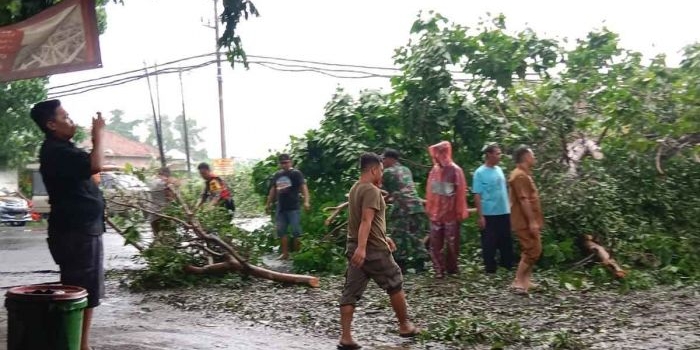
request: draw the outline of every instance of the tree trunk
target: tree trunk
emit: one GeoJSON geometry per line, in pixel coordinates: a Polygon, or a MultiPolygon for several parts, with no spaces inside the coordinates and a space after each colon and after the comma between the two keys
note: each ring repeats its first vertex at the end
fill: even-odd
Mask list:
{"type": "Polygon", "coordinates": [[[247,269],[234,258],[230,256],[225,256],[225,262],[217,263],[200,267],[190,265],[185,267],[185,271],[190,273],[199,274],[215,273],[219,272],[232,271],[251,275],[257,277],[284,283],[305,284],[317,289],[320,285],[320,281],[317,277],[305,275],[289,274],[266,269],[255,265],[248,265],[247,269]]]}

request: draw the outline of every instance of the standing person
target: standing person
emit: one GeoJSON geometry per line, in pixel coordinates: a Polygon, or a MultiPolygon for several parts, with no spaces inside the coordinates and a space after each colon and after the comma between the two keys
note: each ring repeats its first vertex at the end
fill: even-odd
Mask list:
{"type": "Polygon", "coordinates": [[[533,269],[542,252],[541,239],[541,229],[544,223],[538,191],[531,175],[532,169],[536,162],[534,154],[530,148],[523,146],[514,151],[514,157],[517,167],[510,174],[508,182],[509,186],[511,209],[511,224],[517,235],[521,252],[521,258],[512,287],[513,291],[518,294],[526,294],[530,288],[535,287],[531,280],[533,269]]]}
{"type": "Polygon", "coordinates": [[[203,162],[198,165],[198,170],[201,177],[205,180],[204,189],[200,201],[197,206],[197,210],[206,204],[209,208],[220,206],[227,209],[232,219],[236,208],[232,195],[232,193],[227,185],[222,178],[213,173],[209,164],[203,162]]]}
{"type": "Polygon", "coordinates": [[[468,218],[468,209],[466,199],[467,186],[465,177],[461,168],[453,162],[451,144],[447,141],[443,141],[428,148],[434,164],[429,174],[426,190],[426,212],[431,222],[430,241],[430,252],[435,272],[435,277],[439,279],[444,277],[445,273],[452,274],[458,274],[458,259],[460,247],[460,222],[468,218]],[[446,252],[442,252],[446,241],[447,246],[446,252]]]}
{"type": "Polygon", "coordinates": [[[285,260],[289,258],[288,237],[288,229],[290,229],[293,237],[293,246],[295,251],[300,250],[300,236],[302,232],[301,225],[300,196],[300,190],[304,200],[304,206],[305,210],[310,210],[310,198],[307,184],[301,171],[293,168],[291,157],[287,154],[282,154],[278,157],[280,170],[273,175],[272,182],[269,193],[267,198],[266,207],[269,212],[272,204],[276,199],[276,218],[277,234],[281,241],[281,254],[279,259],[285,260]]]}
{"type": "Polygon", "coordinates": [[[400,154],[396,149],[386,149],[383,154],[383,161],[384,169],[382,187],[388,192],[393,203],[390,211],[388,223],[388,232],[398,247],[394,253],[394,258],[404,273],[408,268],[412,268],[419,272],[423,271],[425,262],[428,256],[422,240],[428,231],[423,202],[416,191],[411,170],[399,162],[400,154]]]}
{"type": "Polygon", "coordinates": [[[51,211],[48,223],[48,246],[54,261],[59,265],[61,284],[83,287],[88,291],[88,302],[84,314],[82,327],[81,350],[90,350],[89,341],[94,308],[98,306],[104,293],[103,247],[102,236],[104,232],[104,201],[101,193],[92,176],[100,172],[104,162],[103,133],[105,122],[100,113],[92,121],[92,150],[89,154],[78,148],[71,141],[78,129],[58,100],[49,100],[35,104],[31,111],[31,117],[46,136],[39,152],[40,164],[40,171],[48,193],[51,211]]]}
{"type": "Polygon", "coordinates": [[[496,252],[500,253],[499,264],[510,271],[513,266],[514,254],[513,250],[510,217],[510,207],[506,180],[502,169],[498,166],[501,158],[501,148],[496,144],[491,144],[484,148],[485,162],[474,172],[472,190],[475,196],[475,200],[478,216],[478,225],[481,230],[481,247],[486,273],[495,273],[497,269],[496,252]]]}
{"type": "MultiPolygon", "coordinates": [[[[158,174],[149,184],[153,206],[153,211],[158,212],[162,212],[167,207],[169,203],[175,200],[175,195],[172,191],[170,186],[176,185],[176,181],[171,176],[171,171],[167,166],[159,169],[158,174]]],[[[149,219],[150,217],[152,231],[154,235],[154,238],[157,238],[165,219],[158,217],[157,215],[149,214],[149,219]]]]}
{"type": "Polygon", "coordinates": [[[373,153],[366,153],[360,156],[361,175],[359,179],[352,187],[349,194],[347,247],[346,254],[348,265],[346,272],[346,279],[340,301],[341,327],[342,331],[338,349],[357,349],[362,348],[354,340],[351,333],[351,327],[355,306],[365,290],[370,278],[389,294],[391,303],[399,323],[399,334],[403,337],[413,337],[420,331],[409,321],[401,271],[392,256],[392,251],[396,249],[394,242],[386,236],[385,212],[386,206],[380,189],[383,173],[381,157],[373,153]]]}

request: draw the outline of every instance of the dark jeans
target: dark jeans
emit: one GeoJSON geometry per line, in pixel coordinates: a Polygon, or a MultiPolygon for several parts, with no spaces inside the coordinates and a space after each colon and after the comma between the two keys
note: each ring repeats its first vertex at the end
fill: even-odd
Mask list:
{"type": "Polygon", "coordinates": [[[486,223],[485,229],[481,231],[481,239],[482,255],[484,262],[486,272],[491,273],[496,272],[498,265],[510,270],[513,268],[514,260],[513,241],[511,231],[510,214],[486,216],[484,216],[486,223]],[[496,257],[497,251],[501,253],[497,263],[496,257]]]}
{"type": "Polygon", "coordinates": [[[288,229],[291,229],[291,233],[294,238],[299,238],[302,232],[301,223],[301,209],[282,211],[278,209],[276,216],[277,234],[278,238],[281,238],[287,235],[288,229]]]}

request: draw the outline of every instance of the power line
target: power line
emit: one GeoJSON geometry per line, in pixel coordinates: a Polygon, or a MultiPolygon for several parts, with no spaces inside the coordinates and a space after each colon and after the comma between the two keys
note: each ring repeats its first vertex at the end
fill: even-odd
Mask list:
{"type": "Polygon", "coordinates": [[[357,65],[334,63],[324,62],[318,61],[314,61],[294,59],[282,58],[279,57],[265,56],[247,55],[247,57],[253,58],[266,59],[270,59],[282,61],[311,64],[324,65],[331,66],[348,67],[366,69],[384,70],[395,71],[400,71],[400,69],[395,67],[383,67],[375,66],[357,65]]]}
{"type": "MultiPolygon", "coordinates": [[[[196,65],[181,67],[174,67],[162,69],[155,71],[151,71],[146,74],[144,73],[106,82],[82,86],[67,90],[60,91],[49,94],[51,98],[58,98],[73,95],[109,87],[122,85],[142,79],[152,75],[161,74],[171,74],[178,73],[179,70],[186,72],[195,69],[204,67],[215,63],[217,61],[213,60],[196,65]]],[[[81,83],[75,83],[73,84],[67,84],[63,86],[74,86],[81,83]]],[[[90,81],[102,80],[102,78],[92,79],[90,81]]]]}
{"type": "MultiPolygon", "coordinates": [[[[154,75],[178,73],[179,70],[188,71],[204,67],[216,63],[216,59],[198,64],[182,67],[172,67],[164,68],[149,72],[145,75],[141,70],[139,74],[133,74],[126,77],[120,77],[127,74],[138,72],[136,71],[131,71],[83,81],[70,84],[61,85],[61,87],[70,87],[92,82],[96,83],[80,86],[70,89],[53,92],[49,94],[51,98],[58,98],[82,93],[109,87],[122,85],[154,75]],[[97,82],[110,77],[119,77],[119,78],[104,82],[97,82]]],[[[274,62],[264,61],[248,61],[249,64],[256,64],[276,71],[293,72],[313,72],[341,79],[387,78],[391,78],[391,75],[382,75],[364,71],[352,70],[342,70],[322,68],[299,65],[288,65],[274,62]],[[360,76],[341,75],[328,72],[341,72],[357,74],[363,74],[360,76]],[[291,68],[279,68],[272,65],[285,67],[286,66],[291,68]]],[[[49,91],[59,88],[59,87],[51,87],[49,91]]]]}
{"type": "MultiPolygon", "coordinates": [[[[281,61],[284,62],[303,63],[339,67],[384,70],[399,72],[400,68],[357,65],[323,62],[281,58],[277,57],[248,55],[247,57],[281,61]]],[[[95,81],[112,78],[124,75],[142,72],[142,68],[140,68],[119,73],[72,83],[49,87],[49,91],[62,88],[95,81]]],[[[211,56],[215,56],[216,52],[191,56],[161,64],[158,66],[166,66],[194,59],[211,56]]],[[[247,63],[254,63],[252,60],[247,63]]],[[[331,70],[330,68],[320,68],[325,69],[331,70]]],[[[148,68],[153,70],[153,66],[148,68]]],[[[283,65],[280,63],[276,63],[274,64],[283,65]]]]}
{"type": "MultiPolygon", "coordinates": [[[[49,87],[49,90],[54,89],[60,88],[77,84],[115,77],[128,74],[142,72],[143,68],[132,70],[124,72],[111,75],[103,76],[98,78],[90,79],[79,82],[62,85],[49,87]]],[[[188,60],[210,56],[216,53],[207,53],[209,54],[204,54],[193,56],[188,57],[160,64],[160,66],[166,66],[177,63],[183,62],[188,60]]],[[[148,69],[152,69],[156,66],[152,66],[148,69]]]]}
{"type": "Polygon", "coordinates": [[[350,71],[344,71],[347,72],[351,72],[364,75],[358,76],[344,76],[331,73],[327,72],[332,70],[323,69],[319,69],[314,67],[304,66],[297,66],[297,69],[289,68],[279,68],[271,66],[269,63],[261,62],[248,62],[250,63],[259,65],[273,70],[287,72],[313,72],[332,77],[344,79],[354,79],[377,78],[390,78],[394,76],[390,75],[385,75],[375,74],[370,72],[350,71]]]}
{"type": "MultiPolygon", "coordinates": [[[[390,71],[398,73],[402,72],[401,68],[345,64],[314,61],[265,56],[247,55],[251,58],[257,58],[262,60],[249,60],[248,64],[254,64],[277,71],[297,73],[309,72],[316,73],[340,79],[392,78],[397,75],[381,74],[367,70],[373,70],[390,71]],[[322,67],[315,67],[310,65],[319,65],[342,68],[342,69],[322,67]],[[275,61],[290,62],[286,63],[275,62],[275,61]]],[[[214,64],[217,60],[211,60],[187,66],[181,66],[162,68],[161,67],[200,58],[204,58],[216,55],[216,52],[192,56],[160,64],[157,69],[144,74],[143,69],[131,70],[124,72],[62,85],[49,87],[49,94],[51,98],[58,98],[82,93],[104,88],[126,84],[153,75],[178,73],[180,71],[189,71],[205,67],[214,64]],[[58,91],[53,90],[74,87],[74,88],[58,91]],[[113,79],[108,81],[105,79],[113,79]]],[[[456,78],[452,79],[457,82],[470,82],[472,78],[456,78]]],[[[449,71],[453,74],[468,75],[460,71],[449,71]]],[[[540,79],[531,79],[536,82],[540,79]]],[[[238,59],[236,63],[242,63],[238,59]]]]}

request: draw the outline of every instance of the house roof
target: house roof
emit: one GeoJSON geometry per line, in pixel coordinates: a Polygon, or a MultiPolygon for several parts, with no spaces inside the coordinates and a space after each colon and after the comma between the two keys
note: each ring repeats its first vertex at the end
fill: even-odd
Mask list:
{"type": "MultiPolygon", "coordinates": [[[[153,146],[137,141],[130,139],[112,131],[104,130],[104,145],[105,155],[113,157],[126,157],[149,158],[158,158],[158,150],[153,146]]],[[[79,147],[87,149],[92,149],[92,141],[88,139],[79,144],[79,147]]]]}

